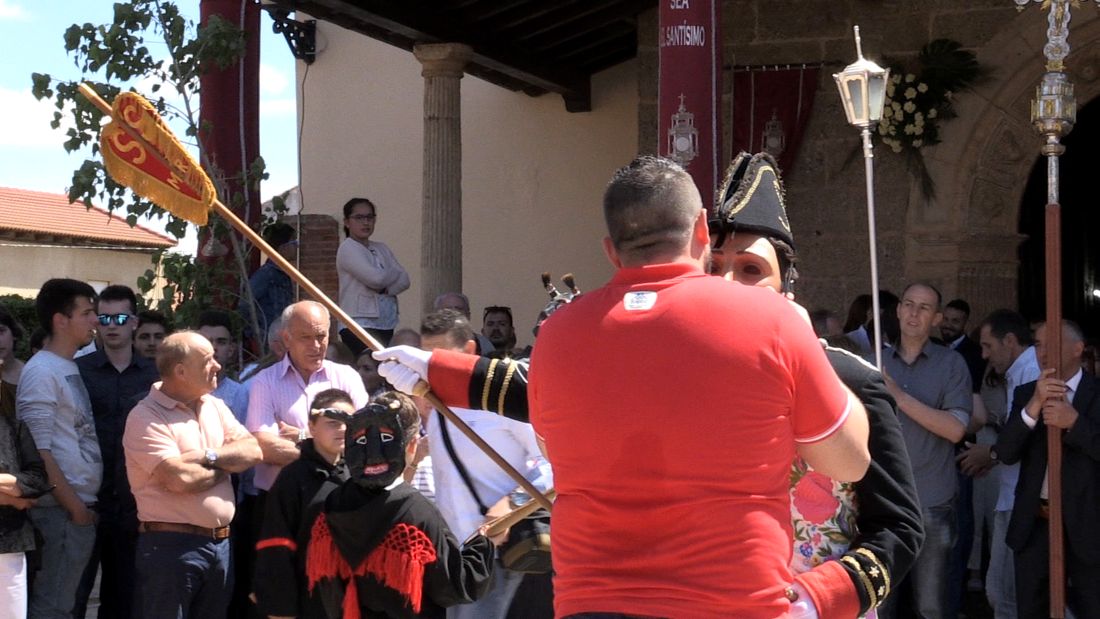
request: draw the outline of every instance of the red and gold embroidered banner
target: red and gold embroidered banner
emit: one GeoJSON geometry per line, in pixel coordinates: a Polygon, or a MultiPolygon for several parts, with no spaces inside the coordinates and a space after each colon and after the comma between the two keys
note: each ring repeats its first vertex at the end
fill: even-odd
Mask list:
{"type": "Polygon", "coordinates": [[[216,198],[216,192],[212,183],[200,166],[177,140],[149,102],[135,92],[123,92],[112,103],[112,121],[102,129],[100,143],[107,171],[116,181],[129,187],[135,192],[176,215],[200,225],[206,225],[208,210],[216,198]],[[124,123],[142,139],[136,139],[119,123],[124,123]]]}
{"type": "Polygon", "coordinates": [[[719,0],[659,0],[659,56],[658,153],[682,164],[693,177],[707,208],[712,209],[718,178],[718,111],[721,50],[719,31],[719,0]]]}
{"type": "Polygon", "coordinates": [[[735,70],[733,77],[732,108],[732,152],[746,151],[750,153],[767,152],[776,158],[785,179],[790,177],[794,161],[812,110],[818,83],[819,68],[813,67],[754,67],[735,70]]]}

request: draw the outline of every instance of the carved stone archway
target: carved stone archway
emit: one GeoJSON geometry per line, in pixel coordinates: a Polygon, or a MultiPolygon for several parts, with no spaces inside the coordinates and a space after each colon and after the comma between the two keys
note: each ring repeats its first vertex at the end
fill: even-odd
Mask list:
{"type": "MultiPolygon", "coordinates": [[[[1046,16],[1033,9],[1021,13],[977,53],[979,61],[990,72],[988,78],[971,91],[959,94],[956,106],[958,117],[941,125],[941,144],[925,151],[925,162],[937,188],[935,200],[925,200],[916,187],[911,194],[907,222],[905,273],[910,280],[919,278],[942,283],[945,296],[970,300],[975,318],[997,307],[1015,307],[1017,300],[1018,247],[1023,238],[1018,232],[1020,204],[1032,167],[1039,155],[1040,138],[1030,123],[1030,103],[1046,62],[1041,50],[1046,40],[1046,16]]],[[[1079,108],[1100,94],[1100,11],[1087,6],[1073,13],[1067,71],[1075,86],[1079,108]]]]}

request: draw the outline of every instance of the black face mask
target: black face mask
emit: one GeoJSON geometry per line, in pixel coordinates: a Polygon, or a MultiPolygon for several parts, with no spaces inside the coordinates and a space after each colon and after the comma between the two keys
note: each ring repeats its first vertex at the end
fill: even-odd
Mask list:
{"type": "Polygon", "coordinates": [[[348,420],[345,442],[345,459],[351,479],[365,489],[382,490],[394,481],[405,469],[405,435],[397,411],[380,404],[371,404],[352,415],[348,420]]]}

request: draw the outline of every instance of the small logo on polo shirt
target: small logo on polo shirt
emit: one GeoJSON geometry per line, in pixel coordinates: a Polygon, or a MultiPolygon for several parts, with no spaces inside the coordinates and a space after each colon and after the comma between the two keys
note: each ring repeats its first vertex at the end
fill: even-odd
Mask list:
{"type": "Polygon", "coordinates": [[[628,311],[643,311],[651,309],[654,306],[657,299],[657,293],[653,291],[638,291],[636,292],[630,292],[624,295],[624,308],[628,311]]]}

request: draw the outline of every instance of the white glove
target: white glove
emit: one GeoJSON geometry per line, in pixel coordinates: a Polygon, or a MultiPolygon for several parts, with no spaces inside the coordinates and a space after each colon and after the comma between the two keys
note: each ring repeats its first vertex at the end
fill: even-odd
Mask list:
{"type": "Polygon", "coordinates": [[[414,387],[419,381],[427,379],[429,362],[433,353],[410,346],[402,345],[379,350],[372,353],[372,357],[381,362],[378,369],[379,375],[386,379],[399,391],[412,395],[414,387]]]}
{"type": "Polygon", "coordinates": [[[392,361],[388,361],[380,364],[378,370],[378,374],[385,379],[398,391],[407,395],[422,395],[422,393],[417,393],[417,385],[420,384],[421,379],[420,375],[408,367],[392,361]]]}

